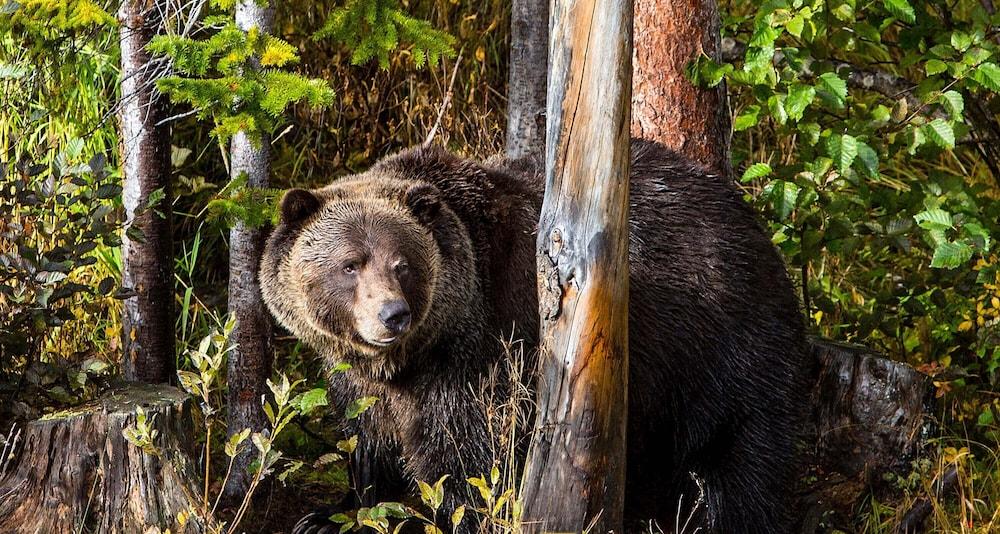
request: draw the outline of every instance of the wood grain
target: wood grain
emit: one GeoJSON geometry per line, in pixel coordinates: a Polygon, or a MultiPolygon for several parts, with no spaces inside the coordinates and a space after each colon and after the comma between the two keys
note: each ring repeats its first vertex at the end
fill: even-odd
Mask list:
{"type": "Polygon", "coordinates": [[[550,62],[547,108],[546,191],[539,228],[537,260],[542,323],[538,415],[522,486],[526,531],[596,532],[621,531],[625,465],[625,429],[627,409],[627,358],[628,266],[627,262],[632,3],[626,0],[554,0],[551,5],[550,62]]]}

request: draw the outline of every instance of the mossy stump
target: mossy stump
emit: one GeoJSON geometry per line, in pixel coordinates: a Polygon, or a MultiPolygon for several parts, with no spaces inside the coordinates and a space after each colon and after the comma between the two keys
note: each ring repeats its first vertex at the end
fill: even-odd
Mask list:
{"type": "Polygon", "coordinates": [[[25,426],[15,465],[0,480],[0,531],[15,534],[81,533],[117,534],[152,533],[167,531],[199,534],[210,531],[197,513],[193,513],[182,527],[177,514],[201,510],[196,471],[191,459],[194,448],[189,396],[183,392],[167,385],[142,385],[111,391],[97,401],[68,411],[48,415],[25,426]],[[157,434],[154,441],[155,451],[147,452],[125,439],[123,432],[137,423],[136,406],[142,406],[157,434]]]}

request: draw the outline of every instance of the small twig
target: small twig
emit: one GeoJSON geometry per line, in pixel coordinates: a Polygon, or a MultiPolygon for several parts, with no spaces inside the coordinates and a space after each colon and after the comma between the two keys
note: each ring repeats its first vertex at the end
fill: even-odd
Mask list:
{"type": "Polygon", "coordinates": [[[0,455],[0,477],[4,474],[10,466],[13,456],[14,451],[21,434],[21,429],[16,427],[16,423],[13,423],[4,444],[2,452],[0,455]]]}
{"type": "Polygon", "coordinates": [[[92,487],[89,493],[88,498],[79,527],[77,534],[83,534],[84,525],[86,524],[86,519],[89,513],[90,509],[96,489],[99,477],[95,475],[92,487]]]}
{"type": "Polygon", "coordinates": [[[212,425],[210,418],[207,427],[204,461],[204,480],[203,503],[203,508],[206,512],[208,509],[209,488],[210,478],[211,448],[212,425]]]}
{"type": "MultiPolygon", "coordinates": [[[[236,456],[237,455],[233,455],[230,459],[221,487],[224,489],[230,477],[235,460],[236,456]]],[[[223,496],[223,491],[220,490],[216,498],[210,513],[210,516],[214,516],[217,508],[221,500],[222,494],[223,496]]]]}
{"type": "Polygon", "coordinates": [[[445,111],[448,107],[451,101],[453,94],[453,87],[462,56],[463,50],[460,50],[455,63],[450,79],[447,91],[438,112],[436,120],[432,128],[428,134],[422,145],[425,148],[429,146],[433,140],[441,123],[445,111]]]}

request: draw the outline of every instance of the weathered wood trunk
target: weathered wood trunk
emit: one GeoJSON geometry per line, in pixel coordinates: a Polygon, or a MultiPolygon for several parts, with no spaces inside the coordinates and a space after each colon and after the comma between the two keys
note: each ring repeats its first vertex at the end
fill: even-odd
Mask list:
{"type": "Polygon", "coordinates": [[[157,93],[150,66],[150,56],[145,47],[161,25],[160,14],[164,8],[147,1],[128,0],[122,3],[119,10],[121,61],[121,101],[119,105],[120,143],[124,183],[122,197],[128,225],[141,230],[141,238],[135,239],[127,232],[122,235],[122,260],[123,286],[135,290],[135,295],[124,300],[122,324],[124,374],[127,380],[150,383],[163,383],[172,379],[174,359],[174,331],[170,178],[170,146],[168,126],[158,124],[165,116],[166,99],[157,93]],[[152,209],[148,209],[150,196],[162,191],[163,197],[152,209]]]}
{"type": "Polygon", "coordinates": [[[702,164],[716,173],[727,175],[731,172],[729,159],[730,117],[724,83],[710,90],[695,86],[685,74],[686,65],[703,53],[716,60],[720,60],[720,16],[715,0],[659,0],[635,3],[634,38],[634,63],[631,131],[633,136],[659,142],[702,164]]]}
{"type": "Polygon", "coordinates": [[[508,76],[506,154],[508,158],[534,157],[542,159],[545,146],[545,119],[548,43],[549,6],[547,0],[513,0],[511,20],[511,41],[508,76]]]}
{"type": "Polygon", "coordinates": [[[820,526],[820,522],[851,531],[855,508],[867,491],[883,486],[882,475],[892,472],[904,474],[911,468],[910,463],[922,449],[931,429],[929,416],[933,389],[929,378],[908,365],[883,358],[863,347],[818,340],[812,342],[813,354],[819,367],[819,374],[812,400],[813,408],[807,443],[814,446],[808,451],[806,477],[810,482],[802,487],[802,533],[826,532],[820,526]]]}
{"type": "Polygon", "coordinates": [[[538,414],[522,485],[525,531],[533,532],[621,531],[624,494],[628,348],[628,204],[630,152],[629,117],[631,83],[632,2],[628,0],[554,0],[551,7],[546,142],[546,189],[539,228],[537,252],[541,330],[538,414]]]}
{"type": "MultiPolygon", "coordinates": [[[[263,228],[250,228],[242,222],[237,222],[230,232],[229,295],[229,312],[238,319],[231,337],[236,346],[230,355],[228,363],[228,412],[227,427],[230,435],[247,428],[257,431],[262,430],[267,422],[261,404],[261,396],[267,392],[266,380],[272,372],[271,319],[262,299],[257,273],[266,236],[263,228]]],[[[265,134],[259,144],[255,144],[242,130],[231,140],[231,177],[235,178],[246,172],[249,188],[267,188],[269,179],[269,140],[265,134]]],[[[236,10],[236,24],[245,31],[255,27],[265,33],[272,32],[274,9],[272,4],[246,0],[238,4],[236,10]]],[[[251,478],[247,469],[255,456],[255,450],[247,447],[237,459],[224,491],[227,500],[242,498],[249,486],[251,478]]],[[[246,68],[257,68],[255,64],[246,68]]]]}
{"type": "Polygon", "coordinates": [[[137,386],[107,394],[100,401],[31,422],[24,428],[15,466],[0,481],[0,531],[12,534],[44,534],[90,532],[104,534],[158,532],[169,528],[175,533],[206,533],[204,521],[195,513],[182,529],[177,520],[178,513],[202,508],[197,492],[197,478],[191,459],[193,437],[188,396],[179,390],[165,385],[137,386]],[[136,406],[142,406],[158,432],[155,454],[148,453],[125,439],[122,431],[136,424],[136,406]]]}

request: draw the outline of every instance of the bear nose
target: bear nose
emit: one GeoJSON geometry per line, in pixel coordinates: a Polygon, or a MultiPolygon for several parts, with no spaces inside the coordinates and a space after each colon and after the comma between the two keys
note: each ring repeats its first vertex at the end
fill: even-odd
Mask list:
{"type": "Polygon", "coordinates": [[[411,320],[411,314],[410,309],[405,300],[395,300],[384,304],[378,316],[383,325],[389,330],[395,334],[399,334],[405,331],[409,327],[411,320]]]}

